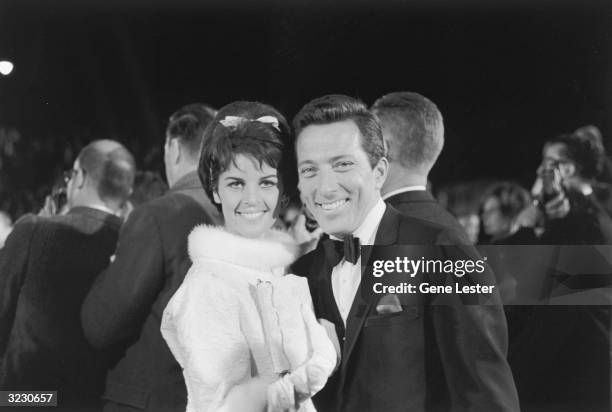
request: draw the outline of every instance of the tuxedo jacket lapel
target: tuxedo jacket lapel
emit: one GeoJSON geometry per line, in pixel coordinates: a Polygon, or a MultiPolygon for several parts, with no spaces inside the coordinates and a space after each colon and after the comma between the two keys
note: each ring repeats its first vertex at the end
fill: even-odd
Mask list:
{"type": "MultiPolygon", "coordinates": [[[[376,303],[375,301],[376,295],[374,295],[368,300],[364,299],[361,292],[362,282],[357,291],[350,310],[347,320],[345,339],[342,357],[343,357],[341,373],[341,387],[343,386],[348,362],[372,305],[376,303]]],[[[388,205],[379,225],[375,238],[374,245],[391,245],[395,243],[398,237],[398,233],[399,213],[388,205]]],[[[362,261],[361,276],[366,266],[363,262],[368,262],[370,255],[371,248],[362,248],[362,253],[361,257],[362,261]]]]}
{"type": "Polygon", "coordinates": [[[333,267],[327,259],[322,244],[326,238],[326,234],[319,242],[314,261],[315,263],[312,268],[312,273],[317,280],[316,290],[317,298],[323,310],[318,315],[332,322],[336,327],[336,332],[341,343],[345,333],[344,323],[342,319],[334,297],[331,279],[331,275],[333,267]]]}

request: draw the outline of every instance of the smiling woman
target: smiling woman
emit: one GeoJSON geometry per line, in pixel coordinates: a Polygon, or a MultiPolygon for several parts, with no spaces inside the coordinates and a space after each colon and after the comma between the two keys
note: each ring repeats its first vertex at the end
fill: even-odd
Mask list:
{"type": "Polygon", "coordinates": [[[243,102],[236,102],[225,107],[219,112],[218,119],[207,131],[200,161],[199,174],[205,190],[223,212],[226,230],[250,238],[258,238],[266,235],[277,217],[284,198],[283,189],[287,185],[283,178],[291,175],[290,166],[289,128],[284,118],[275,109],[263,104],[243,102]]]}
{"type": "Polygon", "coordinates": [[[277,170],[265,163],[260,164],[254,159],[242,154],[237,154],[230,167],[219,176],[219,182],[213,196],[215,203],[221,204],[226,229],[234,233],[253,238],[259,237],[266,233],[272,226],[278,214],[279,198],[279,191],[277,170]]]}
{"type": "Polygon", "coordinates": [[[198,173],[206,191],[223,213],[225,224],[223,228],[201,226],[194,229],[189,238],[189,252],[193,265],[181,286],[165,308],[162,324],[162,333],[174,355],[183,368],[189,395],[188,410],[269,411],[297,410],[306,412],[315,410],[309,398],[324,386],[336,363],[336,352],[324,329],[314,317],[311,298],[306,279],[291,275],[284,276],[284,270],[296,257],[298,247],[288,234],[272,229],[284,199],[284,188],[293,168],[288,126],[283,116],[270,106],[254,102],[235,102],[221,109],[206,132],[198,173]]]}

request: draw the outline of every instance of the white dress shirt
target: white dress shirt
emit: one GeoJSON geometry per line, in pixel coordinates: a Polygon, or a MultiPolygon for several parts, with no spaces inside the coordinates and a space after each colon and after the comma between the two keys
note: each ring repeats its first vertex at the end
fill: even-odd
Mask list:
{"type": "MultiPolygon", "coordinates": [[[[331,276],[333,294],[338,308],[345,325],[350,310],[356,293],[359,287],[361,279],[361,255],[355,264],[350,263],[343,258],[338,265],[333,268],[331,276]]],[[[382,199],[379,200],[366,216],[361,225],[354,231],[353,236],[359,238],[362,245],[373,245],[378,227],[386,209],[386,205],[382,199]]],[[[334,236],[330,236],[331,239],[338,240],[342,240],[334,236]]]]}
{"type": "Polygon", "coordinates": [[[426,191],[426,186],[422,185],[415,185],[411,186],[406,186],[389,192],[382,196],[382,199],[385,200],[391,197],[401,193],[413,191],[426,191]]]}

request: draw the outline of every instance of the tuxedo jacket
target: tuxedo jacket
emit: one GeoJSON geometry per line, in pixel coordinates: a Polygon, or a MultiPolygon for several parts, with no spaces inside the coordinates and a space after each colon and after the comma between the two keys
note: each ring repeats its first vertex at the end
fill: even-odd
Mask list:
{"type": "Polygon", "coordinates": [[[437,224],[452,230],[462,243],[471,244],[465,230],[453,215],[440,205],[430,192],[423,190],[415,190],[400,193],[386,199],[385,201],[403,214],[437,224]]]}
{"type": "MultiPolygon", "coordinates": [[[[417,411],[440,410],[440,406],[430,394],[439,392],[440,388],[428,387],[428,376],[432,371],[431,359],[440,356],[447,382],[437,382],[447,391],[453,411],[518,411],[518,400],[511,373],[506,361],[507,339],[506,323],[499,297],[492,294],[492,305],[467,305],[458,301],[445,305],[430,305],[423,296],[408,296],[402,311],[388,315],[377,315],[376,301],[380,296],[368,298],[358,290],[349,313],[345,327],[335,302],[331,282],[331,265],[327,262],[321,241],[315,250],[299,259],[292,267],[294,273],[307,277],[317,317],[327,319],[334,323],[342,349],[341,366],[314,400],[318,411],[417,411]]],[[[388,204],[375,236],[375,245],[395,245],[426,244],[455,245],[460,243],[457,234],[438,225],[402,215],[388,204]]],[[[463,245],[461,251],[475,260],[478,256],[472,246],[463,245]]],[[[490,279],[493,274],[485,273],[490,279]]]]}
{"type": "Polygon", "coordinates": [[[18,222],[0,253],[0,390],[58,390],[58,406],[75,406],[84,411],[98,402],[102,392],[107,365],[103,356],[88,343],[81,328],[80,311],[82,303],[97,274],[108,265],[111,256],[115,249],[121,223],[120,218],[102,211],[85,207],[74,207],[66,215],[47,218],[27,215],[18,222]]]}
{"type": "Polygon", "coordinates": [[[97,279],[85,301],[81,313],[84,330],[89,341],[98,348],[121,348],[125,354],[108,374],[103,398],[108,401],[104,411],[125,410],[170,411],[184,411],[186,407],[186,389],[181,368],[174,358],[162,337],[160,330],[162,314],[169,300],[180,285],[191,264],[187,250],[187,236],[196,225],[218,223],[202,205],[210,204],[195,173],[191,173],[175,184],[167,194],[137,207],[130,215],[121,231],[114,261],[97,279]]]}

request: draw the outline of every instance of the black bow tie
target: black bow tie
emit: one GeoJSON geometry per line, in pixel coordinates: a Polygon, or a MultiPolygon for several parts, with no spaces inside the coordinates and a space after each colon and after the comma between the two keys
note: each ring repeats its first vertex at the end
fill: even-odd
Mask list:
{"type": "Polygon", "coordinates": [[[360,256],[360,240],[352,235],[346,235],[342,241],[330,239],[331,238],[325,239],[323,246],[327,260],[331,263],[332,267],[337,265],[343,258],[350,263],[355,264],[360,256]]]}

